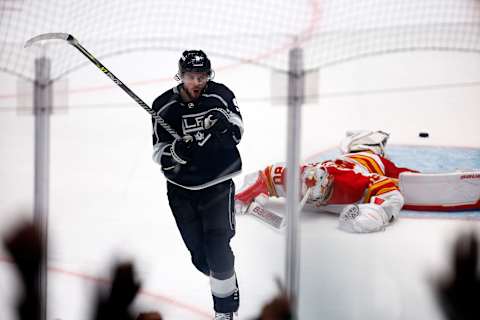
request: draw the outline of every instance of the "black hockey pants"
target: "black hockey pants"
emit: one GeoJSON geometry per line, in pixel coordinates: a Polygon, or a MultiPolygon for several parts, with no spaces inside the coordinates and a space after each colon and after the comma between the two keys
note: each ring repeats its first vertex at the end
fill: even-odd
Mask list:
{"type": "Polygon", "coordinates": [[[168,182],[167,185],[169,204],[184,242],[191,254],[194,266],[206,275],[210,275],[210,271],[217,273],[227,273],[233,270],[234,256],[229,243],[235,232],[234,207],[234,184],[232,179],[207,188],[199,190],[188,190],[168,182]]]}
{"type": "Polygon", "coordinates": [[[235,186],[231,179],[207,188],[199,190],[190,190],[180,187],[168,182],[167,185],[169,204],[183,240],[191,255],[192,262],[197,269],[212,278],[213,283],[225,281],[235,282],[235,294],[228,293],[224,296],[215,295],[215,289],[212,283],[212,291],[214,300],[215,310],[221,312],[229,312],[238,310],[238,289],[234,269],[234,256],[230,246],[230,240],[235,234],[234,200],[235,186]]]}

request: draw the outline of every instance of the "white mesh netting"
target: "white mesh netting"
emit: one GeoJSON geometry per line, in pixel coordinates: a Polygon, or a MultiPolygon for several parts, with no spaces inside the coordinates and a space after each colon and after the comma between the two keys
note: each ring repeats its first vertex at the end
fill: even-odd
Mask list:
{"type": "Polygon", "coordinates": [[[191,0],[175,1],[145,0],[141,1],[119,0],[115,1],[33,0],[2,0],[0,4],[0,70],[29,79],[33,78],[33,57],[44,54],[52,59],[52,76],[54,80],[88,62],[78,52],[62,43],[55,42],[49,43],[42,48],[24,49],[23,45],[26,40],[38,34],[49,32],[63,32],[72,34],[91,52],[98,58],[117,54],[143,50],[159,50],[180,52],[186,48],[203,48],[209,55],[226,58],[233,63],[252,63],[279,70],[287,70],[288,49],[297,44],[304,48],[305,69],[315,69],[364,56],[392,52],[412,50],[443,50],[476,51],[480,50],[480,2],[476,0],[426,0],[420,1],[366,0],[362,1],[342,0],[256,1],[213,0],[208,2],[191,0]]]}

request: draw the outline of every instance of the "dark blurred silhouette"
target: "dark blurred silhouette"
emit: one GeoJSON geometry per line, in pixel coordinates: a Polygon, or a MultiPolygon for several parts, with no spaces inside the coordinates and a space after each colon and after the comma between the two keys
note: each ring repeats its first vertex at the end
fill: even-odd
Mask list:
{"type": "Polygon", "coordinates": [[[106,295],[99,293],[99,297],[97,301],[95,314],[93,320],[105,320],[109,319],[122,320],[133,320],[135,319],[130,310],[130,306],[137,294],[141,286],[139,282],[135,280],[135,273],[133,263],[128,262],[116,264],[113,271],[113,278],[110,292],[106,295]]]}
{"type": "Polygon", "coordinates": [[[435,287],[437,298],[444,313],[447,319],[452,320],[461,320],[480,319],[480,307],[479,303],[480,295],[480,277],[478,269],[478,253],[479,243],[478,236],[473,232],[460,234],[455,243],[453,251],[451,264],[452,268],[451,273],[436,282],[435,287]]]}
{"type": "Polygon", "coordinates": [[[144,313],[140,313],[136,319],[137,320],[161,320],[163,319],[161,315],[157,312],[148,312],[144,313]]]}
{"type": "MultiPolygon", "coordinates": [[[[43,251],[40,231],[34,224],[25,222],[18,225],[4,240],[4,244],[19,274],[22,287],[22,293],[17,308],[18,320],[40,320],[40,299],[39,284],[40,268],[43,257],[43,251]]],[[[163,320],[161,314],[157,312],[141,312],[136,318],[130,309],[132,303],[140,289],[141,285],[135,278],[135,269],[132,262],[115,263],[112,272],[112,284],[108,290],[98,290],[92,320],[163,320]]],[[[281,292],[262,308],[260,315],[256,320],[288,320],[292,319],[290,303],[283,287],[277,278],[277,283],[281,292]]],[[[475,255],[475,266],[477,257],[475,255]]]]}
{"type": "Polygon", "coordinates": [[[275,297],[268,303],[263,306],[260,316],[255,320],[289,320],[293,319],[290,308],[290,304],[287,296],[283,294],[280,294],[275,297]]]}
{"type": "Polygon", "coordinates": [[[291,303],[288,297],[287,292],[283,284],[279,278],[276,278],[275,281],[280,292],[269,302],[265,304],[262,308],[260,315],[253,320],[292,320],[293,318],[291,307],[291,303]]]}
{"type": "Polygon", "coordinates": [[[40,233],[36,227],[32,224],[26,223],[22,223],[13,229],[12,233],[4,239],[4,244],[16,267],[20,277],[20,281],[22,286],[21,293],[17,307],[18,316],[20,320],[35,320],[40,319],[40,312],[41,312],[39,284],[40,268],[43,257],[43,253],[40,233]]]}
{"type": "MultiPolygon", "coordinates": [[[[4,244],[7,251],[10,255],[20,277],[20,282],[22,286],[21,293],[17,307],[18,319],[23,320],[37,320],[41,318],[40,291],[39,285],[40,269],[43,257],[43,250],[40,231],[34,224],[26,222],[22,222],[4,239],[4,244]]],[[[111,286],[107,294],[99,292],[98,297],[94,306],[94,314],[93,319],[98,320],[108,320],[112,319],[119,320],[134,320],[135,318],[129,309],[140,288],[140,283],[135,280],[134,263],[128,262],[116,264],[113,269],[113,278],[111,286]]],[[[158,318],[143,318],[146,319],[160,319],[158,318]]]]}

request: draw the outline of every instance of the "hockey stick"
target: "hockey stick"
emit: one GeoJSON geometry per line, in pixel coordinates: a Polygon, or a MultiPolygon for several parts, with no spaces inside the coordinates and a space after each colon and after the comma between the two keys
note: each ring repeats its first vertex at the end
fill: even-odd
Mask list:
{"type": "Polygon", "coordinates": [[[274,211],[269,210],[265,208],[261,205],[254,201],[252,201],[248,208],[246,213],[255,217],[277,230],[283,229],[286,225],[284,216],[281,215],[274,211]]]}
{"type": "Polygon", "coordinates": [[[300,203],[299,210],[299,211],[302,210],[307,201],[309,196],[310,196],[311,190],[310,186],[305,193],[305,194],[302,199],[300,203]]]}
{"type": "Polygon", "coordinates": [[[113,81],[116,84],[124,91],[139,105],[146,111],[170,134],[176,139],[180,139],[180,137],[177,133],[163,118],[156,114],[154,110],[152,109],[140,98],[121,81],[97,59],[82,46],[75,37],[70,34],[64,33],[46,33],[35,36],[27,41],[23,47],[27,48],[40,41],[53,40],[64,40],[77,49],[85,56],[113,81]]]}

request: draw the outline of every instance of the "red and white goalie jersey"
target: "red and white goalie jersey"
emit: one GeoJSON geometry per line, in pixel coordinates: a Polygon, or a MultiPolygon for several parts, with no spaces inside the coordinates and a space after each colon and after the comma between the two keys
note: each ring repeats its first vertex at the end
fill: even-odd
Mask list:
{"type": "MultiPolygon", "coordinates": [[[[399,191],[398,178],[400,173],[406,171],[416,172],[406,168],[399,168],[391,161],[370,151],[345,154],[331,160],[303,165],[301,169],[301,197],[305,197],[308,189],[307,204],[335,213],[340,213],[340,228],[352,232],[371,232],[383,229],[388,223],[396,218],[404,203],[403,198],[399,191]]],[[[244,212],[252,201],[262,202],[269,197],[286,197],[286,167],[282,164],[274,164],[259,172],[246,177],[245,186],[235,195],[237,211],[244,212]]]]}

